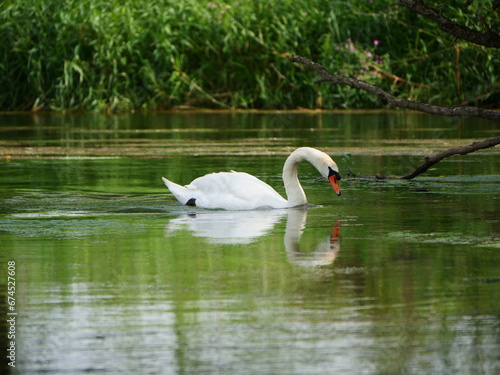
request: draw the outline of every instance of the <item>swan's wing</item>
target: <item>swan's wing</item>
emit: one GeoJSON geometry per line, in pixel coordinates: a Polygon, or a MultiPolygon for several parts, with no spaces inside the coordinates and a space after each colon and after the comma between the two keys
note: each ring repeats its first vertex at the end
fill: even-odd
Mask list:
{"type": "Polygon", "coordinates": [[[205,208],[220,208],[237,210],[252,209],[264,207],[281,208],[287,207],[287,201],[270,186],[264,182],[249,174],[245,173],[231,171],[231,172],[212,173],[196,179],[190,184],[184,187],[192,192],[193,196],[196,200],[196,205],[205,208]]]}

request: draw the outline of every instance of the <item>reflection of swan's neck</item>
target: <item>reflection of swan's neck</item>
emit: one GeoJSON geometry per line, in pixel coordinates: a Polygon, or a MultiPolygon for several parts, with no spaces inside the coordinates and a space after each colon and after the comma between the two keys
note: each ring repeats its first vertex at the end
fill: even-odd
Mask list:
{"type": "Polygon", "coordinates": [[[288,212],[284,241],[285,247],[289,261],[294,264],[301,266],[322,266],[332,264],[336,258],[340,248],[338,237],[338,227],[334,227],[337,229],[332,236],[326,236],[324,239],[318,238],[319,241],[313,251],[301,251],[300,246],[300,240],[302,232],[305,228],[307,213],[307,207],[303,207],[291,208],[287,210],[288,212]]]}
{"type": "Polygon", "coordinates": [[[292,255],[299,252],[299,243],[302,232],[305,226],[307,214],[307,209],[304,207],[296,207],[298,208],[289,209],[287,213],[288,213],[286,226],[284,238],[284,242],[287,253],[292,255]]]}

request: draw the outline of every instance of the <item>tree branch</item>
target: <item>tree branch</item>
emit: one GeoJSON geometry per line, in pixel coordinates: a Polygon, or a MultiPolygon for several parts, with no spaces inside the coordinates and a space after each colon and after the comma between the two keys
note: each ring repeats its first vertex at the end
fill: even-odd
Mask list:
{"type": "Polygon", "coordinates": [[[330,73],[322,66],[302,56],[291,55],[288,60],[294,63],[301,63],[313,69],[320,74],[320,78],[314,83],[325,82],[329,82],[335,84],[345,85],[354,88],[364,90],[377,96],[382,102],[394,107],[404,108],[423,112],[436,115],[449,116],[477,117],[494,120],[500,120],[500,112],[469,106],[447,107],[437,106],[415,101],[397,98],[376,86],[367,83],[363,81],[339,75],[335,75],[330,73]]]}
{"type": "Polygon", "coordinates": [[[441,30],[457,38],[465,40],[469,42],[487,47],[500,48],[500,35],[488,29],[486,32],[480,32],[458,24],[442,15],[435,9],[427,5],[421,0],[398,0],[396,5],[401,5],[419,14],[436,23],[441,30]]]}
{"type": "Polygon", "coordinates": [[[413,171],[401,177],[389,176],[378,174],[371,176],[358,175],[349,170],[348,176],[353,178],[373,180],[384,180],[388,179],[392,180],[396,179],[401,180],[410,180],[427,171],[432,166],[446,158],[457,154],[464,155],[478,150],[492,147],[500,144],[500,136],[481,141],[472,143],[468,145],[448,149],[430,156],[424,156],[425,161],[413,171]]]}
{"type": "Polygon", "coordinates": [[[408,180],[414,178],[422,173],[426,172],[428,168],[446,158],[457,154],[464,155],[481,149],[488,148],[492,147],[500,143],[500,136],[492,138],[478,142],[474,142],[468,145],[448,149],[430,156],[425,156],[425,162],[419,166],[412,172],[406,175],[399,178],[408,180]]]}

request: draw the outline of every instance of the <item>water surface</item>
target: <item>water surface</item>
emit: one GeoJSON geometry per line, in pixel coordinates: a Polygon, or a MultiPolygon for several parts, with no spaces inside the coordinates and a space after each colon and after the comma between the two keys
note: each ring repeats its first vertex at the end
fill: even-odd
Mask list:
{"type": "Polygon", "coordinates": [[[348,179],[347,173],[403,175],[417,165],[425,154],[497,135],[498,125],[489,121],[448,119],[408,113],[275,113],[182,113],[118,115],[0,115],[0,233],[2,270],[11,259],[16,262],[17,353],[15,374],[82,374],[86,373],[133,374],[430,374],[494,374],[500,372],[500,258],[499,231],[500,185],[498,148],[448,159],[414,181],[348,179]],[[304,209],[239,212],[214,211],[180,206],[161,183],[161,175],[183,184],[205,173],[234,169],[255,174],[284,194],[280,175],[285,156],[299,145],[324,149],[336,160],[344,176],[339,198],[311,166],[300,166],[301,180],[311,205],[304,209]]]}

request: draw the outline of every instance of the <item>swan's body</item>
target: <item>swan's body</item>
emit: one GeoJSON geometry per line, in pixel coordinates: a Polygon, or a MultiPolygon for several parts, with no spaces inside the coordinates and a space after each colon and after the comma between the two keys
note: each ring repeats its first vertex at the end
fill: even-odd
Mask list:
{"type": "Polygon", "coordinates": [[[287,159],[283,168],[283,180],[288,200],[285,199],[266,183],[249,174],[235,171],[208,174],[192,181],[189,185],[181,186],[162,177],[165,184],[181,204],[213,209],[246,210],[261,208],[289,208],[307,204],[307,199],[298,179],[297,172],[297,165],[303,161],[309,161],[325,177],[329,179],[337,194],[340,195],[340,190],[338,184],[340,177],[336,163],[325,153],[310,147],[303,147],[295,150],[287,159]]]}

